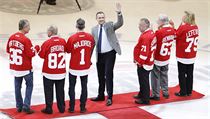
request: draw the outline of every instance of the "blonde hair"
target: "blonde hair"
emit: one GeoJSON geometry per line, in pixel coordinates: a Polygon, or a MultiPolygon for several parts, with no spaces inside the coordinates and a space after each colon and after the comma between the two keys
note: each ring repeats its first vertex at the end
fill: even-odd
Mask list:
{"type": "Polygon", "coordinates": [[[185,17],[184,22],[192,25],[196,25],[195,20],[195,14],[189,11],[185,11],[184,14],[185,12],[185,17]]]}

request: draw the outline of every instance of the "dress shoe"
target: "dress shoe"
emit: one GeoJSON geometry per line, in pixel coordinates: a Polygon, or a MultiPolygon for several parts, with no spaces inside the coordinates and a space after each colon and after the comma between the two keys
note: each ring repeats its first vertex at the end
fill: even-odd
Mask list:
{"type": "Polygon", "coordinates": [[[52,114],[54,112],[50,109],[47,109],[45,108],[40,111],[43,113],[48,114],[52,114]]]}
{"type": "Polygon", "coordinates": [[[151,103],[148,101],[143,101],[140,99],[134,101],[136,102],[134,103],[138,104],[142,104],[149,105],[151,103]]]}
{"type": "Polygon", "coordinates": [[[140,99],[141,98],[140,95],[136,94],[138,95],[134,95],[133,98],[136,99],[140,99]]]}
{"type": "Polygon", "coordinates": [[[98,97],[94,98],[91,98],[91,101],[104,101],[105,99],[105,97],[98,97]]]}
{"type": "Polygon", "coordinates": [[[176,94],[175,92],[175,96],[183,97],[188,96],[186,94],[182,94],[178,92],[176,94]]]}
{"type": "Polygon", "coordinates": [[[81,107],[80,109],[80,113],[84,113],[88,110],[84,107],[81,107]]]}
{"type": "Polygon", "coordinates": [[[22,112],[22,108],[17,108],[17,112],[22,112]]]}
{"type": "Polygon", "coordinates": [[[25,112],[27,114],[33,114],[35,112],[29,108],[23,108],[23,112],[25,112]]]}
{"type": "Polygon", "coordinates": [[[163,94],[163,96],[166,100],[167,99],[169,98],[169,94],[163,94]]]}
{"type": "Polygon", "coordinates": [[[151,100],[156,100],[156,101],[160,100],[160,97],[154,96],[150,97],[151,100]]]}
{"type": "Polygon", "coordinates": [[[61,113],[64,113],[65,111],[65,109],[62,109],[58,111],[61,113]]]}
{"type": "Polygon", "coordinates": [[[109,98],[106,102],[106,106],[111,106],[112,104],[112,100],[110,99],[109,98]]]}
{"type": "Polygon", "coordinates": [[[68,111],[70,113],[74,113],[74,109],[69,108],[68,111]]]}

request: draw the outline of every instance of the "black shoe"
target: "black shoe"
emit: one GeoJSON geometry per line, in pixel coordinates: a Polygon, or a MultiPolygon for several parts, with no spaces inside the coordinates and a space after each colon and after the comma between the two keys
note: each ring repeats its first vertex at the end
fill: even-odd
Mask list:
{"type": "Polygon", "coordinates": [[[63,109],[58,111],[61,113],[64,113],[65,111],[65,109],[63,109]]]}
{"type": "Polygon", "coordinates": [[[52,2],[47,0],[46,3],[49,5],[56,5],[56,2],[52,2]]]}
{"type": "Polygon", "coordinates": [[[141,98],[140,95],[136,94],[138,95],[134,95],[133,98],[136,99],[140,99],[141,98]]]}
{"type": "Polygon", "coordinates": [[[84,113],[88,110],[84,107],[81,107],[80,109],[80,113],[84,113]]]}
{"type": "Polygon", "coordinates": [[[91,101],[104,101],[105,99],[105,97],[98,97],[94,98],[91,98],[91,101]]]}
{"type": "Polygon", "coordinates": [[[162,96],[166,99],[170,98],[169,97],[168,93],[167,95],[162,94],[164,95],[162,96]]]}
{"type": "Polygon", "coordinates": [[[54,112],[52,110],[44,108],[44,109],[41,110],[42,113],[48,114],[52,114],[54,112]]]}
{"type": "Polygon", "coordinates": [[[68,111],[70,113],[74,113],[74,109],[69,108],[68,111]]]}
{"type": "Polygon", "coordinates": [[[149,105],[151,103],[148,101],[143,101],[140,99],[134,101],[136,102],[134,103],[138,104],[142,104],[149,105]]]}
{"type": "Polygon", "coordinates": [[[17,108],[17,112],[22,112],[22,108],[17,108]]]}
{"type": "Polygon", "coordinates": [[[106,103],[106,106],[111,106],[112,104],[112,100],[110,99],[108,99],[106,103]]]}
{"type": "Polygon", "coordinates": [[[178,92],[176,94],[175,92],[175,96],[183,97],[188,96],[186,94],[182,94],[178,92]]]}
{"type": "Polygon", "coordinates": [[[154,96],[150,97],[151,100],[156,100],[156,101],[160,100],[160,97],[154,96]]]}
{"type": "Polygon", "coordinates": [[[25,112],[27,114],[33,114],[35,112],[29,108],[25,109],[27,108],[23,108],[23,112],[25,112]]]}

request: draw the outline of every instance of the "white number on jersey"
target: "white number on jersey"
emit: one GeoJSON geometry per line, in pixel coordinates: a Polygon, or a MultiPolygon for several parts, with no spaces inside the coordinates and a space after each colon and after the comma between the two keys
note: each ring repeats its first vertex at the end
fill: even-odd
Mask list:
{"type": "Polygon", "coordinates": [[[141,51],[146,52],[146,45],[142,45],[141,51]]]}
{"type": "Polygon", "coordinates": [[[156,45],[151,48],[151,52],[152,52],[150,60],[151,62],[154,61],[154,52],[155,54],[154,50],[156,49],[156,45]]]}
{"type": "Polygon", "coordinates": [[[85,49],[82,49],[80,52],[81,56],[80,65],[84,65],[85,63],[84,57],[85,55],[85,49]]]}
{"type": "Polygon", "coordinates": [[[165,42],[167,43],[163,43],[160,50],[160,54],[161,56],[165,56],[170,55],[170,53],[169,49],[172,45],[172,42],[165,42]]]}
{"type": "Polygon", "coordinates": [[[191,49],[194,43],[195,48],[194,46],[193,50],[196,51],[197,51],[198,37],[194,37],[196,38],[188,38],[187,37],[186,42],[189,42],[189,44],[187,48],[186,47],[185,52],[191,52],[191,49]]]}
{"type": "Polygon", "coordinates": [[[17,55],[19,54],[22,54],[22,50],[18,49],[10,48],[10,54],[11,52],[10,58],[11,56],[10,60],[10,64],[21,65],[22,65],[23,61],[22,63],[22,56],[17,55]]]}
{"type": "Polygon", "coordinates": [[[48,56],[48,66],[50,69],[54,69],[59,68],[57,69],[65,68],[65,53],[59,53],[58,55],[55,53],[50,53],[48,56]],[[61,58],[60,62],[58,64],[57,59],[60,58],[61,58]]]}

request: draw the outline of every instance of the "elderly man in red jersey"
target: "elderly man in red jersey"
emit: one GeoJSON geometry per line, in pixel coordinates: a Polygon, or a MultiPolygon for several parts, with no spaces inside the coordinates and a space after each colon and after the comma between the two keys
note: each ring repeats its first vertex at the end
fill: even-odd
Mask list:
{"type": "Polygon", "coordinates": [[[172,44],[175,39],[176,30],[170,25],[170,22],[168,16],[164,14],[160,14],[157,21],[158,25],[158,29],[155,34],[156,34],[157,42],[157,47],[155,52],[154,61],[154,66],[152,71],[151,72],[151,81],[152,91],[152,95],[150,98],[150,99],[155,100],[159,100],[160,98],[160,90],[161,88],[162,92],[164,98],[169,98],[168,87],[168,66],[170,58],[171,52],[171,48],[172,44]]]}
{"type": "Polygon", "coordinates": [[[6,50],[9,55],[10,62],[10,69],[12,74],[15,78],[14,82],[15,84],[15,95],[17,112],[25,111],[27,114],[31,114],[35,112],[34,111],[30,109],[32,92],[33,88],[33,76],[32,63],[32,59],[39,50],[39,46],[33,47],[30,39],[25,36],[30,30],[30,25],[28,20],[24,19],[23,19],[19,21],[19,32],[15,33],[16,34],[11,35],[8,41],[6,50]],[[21,93],[21,87],[23,79],[25,79],[26,83],[26,90],[25,97],[24,101],[23,101],[21,93]]]}
{"type": "Polygon", "coordinates": [[[47,31],[49,39],[44,42],[41,47],[41,52],[40,50],[39,55],[44,61],[42,70],[43,78],[44,90],[45,98],[46,108],[42,109],[41,111],[42,113],[51,114],[53,113],[52,104],[53,106],[53,91],[54,85],[55,85],[57,104],[58,109],[60,113],[64,113],[65,109],[65,104],[64,99],[65,101],[64,92],[64,88],[66,73],[66,64],[65,59],[66,45],[66,41],[62,38],[61,38],[57,35],[58,31],[57,27],[53,25],[49,27],[47,31]]]}
{"type": "Polygon", "coordinates": [[[141,35],[139,38],[138,43],[135,47],[134,50],[134,61],[137,65],[137,70],[139,82],[140,88],[138,95],[136,95],[133,97],[138,99],[134,101],[136,102],[134,103],[141,104],[146,104],[146,105],[150,104],[150,99],[149,101],[150,94],[149,75],[150,71],[153,69],[154,61],[154,52],[156,48],[156,39],[155,34],[150,28],[150,23],[148,19],[146,18],[142,18],[140,21],[139,25],[139,29],[142,34],[141,35]]]}

